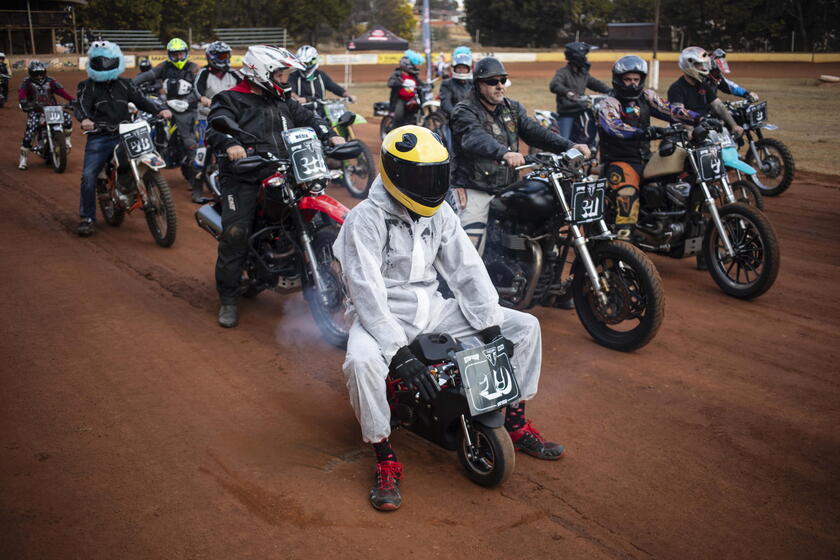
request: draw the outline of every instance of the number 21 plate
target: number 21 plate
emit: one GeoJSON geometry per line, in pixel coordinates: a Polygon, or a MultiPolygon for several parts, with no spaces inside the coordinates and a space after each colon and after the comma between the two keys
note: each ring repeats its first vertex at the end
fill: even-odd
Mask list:
{"type": "Polygon", "coordinates": [[[587,182],[577,182],[572,185],[572,198],[571,202],[573,223],[586,223],[600,220],[603,216],[606,187],[606,179],[599,179],[599,180],[587,182]]]}

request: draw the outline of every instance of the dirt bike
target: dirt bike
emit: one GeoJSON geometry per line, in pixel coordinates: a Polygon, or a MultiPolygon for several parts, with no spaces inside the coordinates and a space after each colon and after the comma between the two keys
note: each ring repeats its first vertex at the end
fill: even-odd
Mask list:
{"type": "Polygon", "coordinates": [[[689,134],[684,125],[676,124],[660,129],[656,136],[662,139],[658,152],[653,155],[644,168],[640,190],[640,209],[637,227],[633,236],[634,243],[644,250],[677,258],[682,258],[700,254],[714,280],[726,294],[740,298],[755,298],[766,292],[773,284],[777,276],[780,262],[778,241],[772,225],[762,212],[756,208],[737,202],[729,184],[718,141],[711,132],[722,132],[724,123],[715,119],[706,119],[689,134]],[[722,197],[728,202],[718,209],[716,200],[722,197]]]}
{"type": "MultiPolygon", "coordinates": [[[[609,96],[602,94],[582,95],[577,98],[585,107],[574,121],[570,140],[574,142],[588,145],[593,154],[597,153],[599,141],[597,122],[601,102],[609,96]]],[[[557,134],[561,133],[558,123],[559,115],[555,112],[544,110],[534,110],[534,119],[544,128],[546,128],[557,134]]],[[[538,148],[530,147],[528,152],[532,155],[539,152],[538,148]]]]}
{"type": "Polygon", "coordinates": [[[389,375],[386,382],[392,427],[404,427],[448,450],[457,450],[457,456],[469,479],[482,486],[494,486],[502,483],[509,478],[515,467],[514,447],[504,425],[504,406],[519,401],[520,393],[510,362],[502,344],[493,343],[468,349],[447,334],[420,334],[410,345],[413,354],[428,367],[428,371],[441,389],[431,402],[421,400],[417,391],[398,378],[389,375]]]}
{"type": "Polygon", "coordinates": [[[330,170],[334,182],[345,187],[354,198],[366,198],[376,174],[376,164],[367,145],[356,137],[353,125],[367,124],[366,119],[358,114],[347,110],[346,104],[351,102],[348,97],[324,100],[316,99],[304,105],[313,106],[325,115],[333,129],[341,136],[347,140],[357,140],[362,149],[358,157],[352,159],[339,161],[328,158],[327,165],[330,170]]]}
{"type": "MultiPolygon", "coordinates": [[[[345,319],[346,294],[338,262],[333,258],[332,246],[349,209],[323,193],[330,177],[321,143],[311,128],[294,128],[281,133],[289,157],[282,159],[252,153],[230,164],[231,172],[243,176],[262,177],[258,198],[258,207],[248,242],[249,250],[241,283],[241,293],[250,299],[266,289],[289,293],[302,290],[311,312],[325,339],[337,347],[345,347],[350,326],[345,319]]],[[[217,239],[222,235],[221,206],[225,201],[220,191],[215,190],[218,201],[201,206],[195,213],[197,224],[217,239]]],[[[217,117],[210,123],[215,129],[243,140],[252,136],[227,117],[217,117]]],[[[337,159],[357,158],[362,149],[357,142],[351,141],[328,150],[325,156],[337,159]]],[[[218,185],[214,177],[212,185],[218,185]]]]}
{"type": "Polygon", "coordinates": [[[68,149],[66,143],[66,137],[64,129],[64,110],[69,107],[65,105],[42,106],[38,128],[33,138],[33,146],[32,151],[42,157],[48,165],[51,165],[55,173],[63,173],[67,165],[68,149]]]}
{"type": "Polygon", "coordinates": [[[764,196],[777,196],[789,188],[794,178],[795,170],[794,158],[788,147],[779,139],[764,137],[763,130],[775,131],[778,127],[767,122],[767,100],[752,104],[747,99],[725,103],[736,123],[744,128],[745,133],[738,141],[738,146],[745,148],[743,155],[745,162],[756,168],[757,173],[749,176],[749,180],[759,188],[764,196]]]}
{"type": "Polygon", "coordinates": [[[586,162],[580,151],[572,149],[558,155],[543,153],[526,156],[526,164],[518,169],[533,168],[525,178],[503,189],[490,205],[483,259],[503,305],[522,310],[538,305],[561,306],[573,299],[576,312],[582,324],[597,343],[614,350],[629,351],[643,347],[654,338],[664,317],[664,298],[661,280],[654,266],[644,253],[629,243],[615,240],[603,218],[606,183],[604,179],[588,180],[583,170],[586,162]]]}
{"type": "Polygon", "coordinates": [[[740,202],[763,210],[764,206],[763,195],[760,189],[751,181],[743,179],[743,175],[749,177],[755,175],[756,170],[745,162],[741,160],[737,150],[737,146],[728,129],[724,128],[720,132],[714,131],[709,131],[709,139],[719,147],[723,163],[728,170],[727,175],[727,181],[729,181],[729,174],[734,173],[737,180],[729,182],[729,186],[720,185],[713,191],[720,206],[735,202],[740,202]]]}
{"type": "MultiPolygon", "coordinates": [[[[413,124],[427,128],[433,131],[439,131],[446,123],[446,118],[438,110],[440,106],[440,101],[432,98],[432,93],[434,85],[434,80],[430,83],[425,83],[415,89],[415,95],[412,101],[416,108],[411,113],[406,107],[406,113],[403,124],[413,124]]],[[[380,136],[383,140],[389,131],[395,126],[394,113],[390,110],[388,102],[376,102],[374,106],[374,114],[382,117],[380,124],[380,136]]]]}
{"type": "Polygon", "coordinates": [[[162,247],[170,247],[175,241],[177,225],[176,211],[168,183],[160,172],[166,164],[156,150],[150,134],[151,127],[146,120],[138,119],[131,123],[121,123],[117,127],[100,123],[95,126],[94,131],[105,132],[118,132],[120,139],[111,158],[97,178],[97,197],[104,220],[109,226],[117,227],[124,221],[125,215],[139,209],[144,212],[149,229],[156,243],[162,247]],[[128,172],[118,173],[119,166],[129,166],[128,172]]]}

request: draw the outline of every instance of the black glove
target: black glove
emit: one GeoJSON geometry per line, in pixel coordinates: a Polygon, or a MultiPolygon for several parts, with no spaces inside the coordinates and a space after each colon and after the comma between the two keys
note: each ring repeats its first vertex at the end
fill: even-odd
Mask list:
{"type": "Polygon", "coordinates": [[[509,358],[512,358],[514,354],[514,345],[512,341],[501,334],[501,330],[499,326],[492,326],[483,330],[478,333],[479,338],[486,344],[501,341],[504,346],[505,352],[509,358]]]}
{"type": "Polygon", "coordinates": [[[429,401],[433,400],[436,392],[440,391],[440,388],[428,371],[425,365],[416,358],[407,345],[399,349],[394,356],[390,364],[390,368],[395,377],[402,379],[410,386],[418,391],[422,399],[429,401]]]}
{"type": "Polygon", "coordinates": [[[649,140],[653,140],[662,138],[664,129],[660,127],[654,126],[648,126],[645,130],[645,138],[649,140]]]}

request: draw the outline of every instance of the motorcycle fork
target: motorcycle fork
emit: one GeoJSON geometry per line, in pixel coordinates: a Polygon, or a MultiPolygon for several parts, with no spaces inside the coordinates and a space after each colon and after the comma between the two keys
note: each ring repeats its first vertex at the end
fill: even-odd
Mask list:
{"type": "Polygon", "coordinates": [[[318,262],[312,247],[312,239],[309,233],[307,225],[297,205],[293,205],[291,213],[295,224],[298,228],[300,233],[300,238],[306,262],[309,268],[309,272],[317,289],[318,294],[325,306],[329,304],[326,294],[326,287],[322,277],[318,268],[318,262]]]}
{"type": "MultiPolygon", "coordinates": [[[[735,252],[727,233],[724,228],[716,205],[709,188],[705,181],[699,180],[700,174],[693,152],[688,158],[694,171],[694,175],[702,189],[704,197],[704,201],[717,229],[729,257],[735,257],[735,252]]],[[[727,191],[731,193],[731,188],[727,191]]]]}
{"type": "Polygon", "coordinates": [[[721,176],[720,181],[724,192],[725,198],[728,204],[736,203],[736,200],[731,185],[728,180],[728,178],[725,174],[721,176]]]}
{"type": "Polygon", "coordinates": [[[569,223],[569,228],[571,233],[571,237],[577,257],[582,259],[593,289],[599,301],[602,305],[606,305],[608,301],[606,292],[610,289],[606,279],[599,276],[596,268],[588,249],[586,242],[586,238],[580,226],[572,223],[572,213],[563,193],[560,182],[561,175],[553,172],[550,176],[556,195],[561,204],[566,222],[569,223]]]}
{"type": "Polygon", "coordinates": [[[129,158],[129,163],[135,182],[136,187],[142,202],[143,208],[147,207],[149,202],[148,198],[148,194],[145,185],[142,180],[141,180],[137,163],[135,160],[129,158]]]}

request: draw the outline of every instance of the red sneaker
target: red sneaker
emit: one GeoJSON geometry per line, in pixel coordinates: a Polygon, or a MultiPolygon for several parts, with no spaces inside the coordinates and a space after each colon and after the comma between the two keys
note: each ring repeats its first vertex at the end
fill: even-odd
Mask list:
{"type": "Polygon", "coordinates": [[[401,504],[401,497],[399,487],[402,476],[403,467],[401,463],[394,461],[383,461],[377,463],[376,467],[373,487],[371,489],[369,499],[372,506],[376,509],[382,511],[393,511],[399,508],[401,504]]]}
{"type": "Polygon", "coordinates": [[[547,460],[558,460],[564,455],[565,448],[561,445],[547,441],[532,424],[531,420],[527,420],[525,425],[519,429],[509,433],[515,449],[540,459],[547,460]]]}

